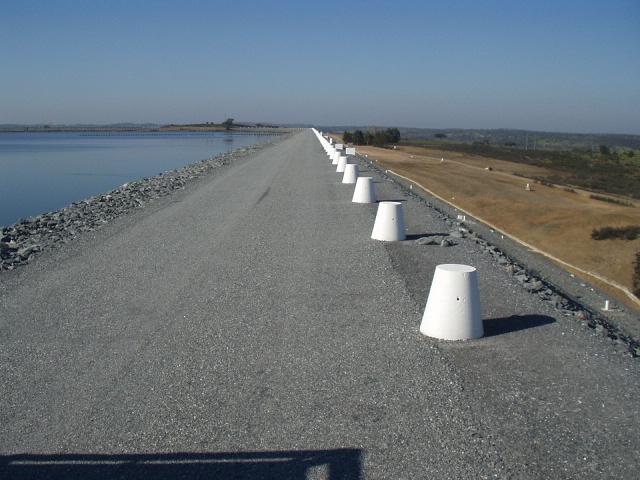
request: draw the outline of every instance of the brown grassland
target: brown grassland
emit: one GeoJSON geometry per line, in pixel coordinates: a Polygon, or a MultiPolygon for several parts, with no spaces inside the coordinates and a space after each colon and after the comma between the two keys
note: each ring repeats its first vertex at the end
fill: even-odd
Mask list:
{"type": "MultiPolygon", "coordinates": [[[[590,235],[594,229],[609,226],[640,225],[640,203],[627,199],[636,208],[589,199],[590,192],[575,189],[575,193],[556,187],[545,186],[523,177],[545,177],[549,173],[543,168],[465,154],[421,147],[400,146],[395,150],[364,146],[359,146],[357,152],[366,154],[384,167],[409,178],[425,187],[457,207],[463,209],[531,245],[566,262],[614,281],[632,290],[633,264],[636,252],[640,251],[640,238],[632,241],[615,239],[593,240],[590,235]],[[532,191],[525,190],[526,183],[531,183],[532,191]]],[[[593,277],[574,271],[580,276],[593,283],[627,305],[639,307],[622,292],[599,281],[593,277]]]]}

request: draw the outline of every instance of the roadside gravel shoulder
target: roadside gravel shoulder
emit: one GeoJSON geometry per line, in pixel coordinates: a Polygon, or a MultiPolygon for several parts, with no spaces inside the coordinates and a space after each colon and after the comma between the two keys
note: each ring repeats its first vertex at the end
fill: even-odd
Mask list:
{"type": "Polygon", "coordinates": [[[367,158],[359,156],[359,161],[375,171],[384,179],[394,183],[404,195],[427,206],[432,214],[443,221],[446,229],[460,231],[462,235],[471,237],[478,246],[482,255],[490,255],[499,266],[504,269],[526,289],[548,302],[563,316],[575,318],[599,334],[609,338],[614,342],[625,344],[630,354],[640,357],[640,310],[625,306],[616,305],[609,311],[602,310],[606,300],[610,298],[596,287],[576,277],[552,261],[506,237],[467,215],[465,221],[456,220],[460,212],[452,206],[432,196],[418,187],[403,179],[385,171],[367,158]]]}
{"type": "MultiPolygon", "coordinates": [[[[637,345],[627,337],[612,338],[609,331],[599,326],[580,304],[549,301],[559,290],[547,292],[544,284],[531,286],[537,280],[528,268],[519,273],[524,277],[517,278],[516,264],[499,249],[468,231],[469,227],[453,220],[433,199],[419,196],[360,157],[363,175],[375,176],[381,200],[404,200],[409,240],[384,244],[394,269],[402,278],[416,309],[424,309],[435,266],[442,263],[460,263],[472,265],[478,268],[486,336],[480,340],[469,342],[446,342],[423,337],[423,343],[441,351],[462,385],[462,393],[481,432],[502,457],[503,475],[508,478],[634,478],[640,463],[637,432],[640,428],[640,367],[628,349],[637,345]]],[[[420,337],[417,321],[412,334],[420,337]]]]}

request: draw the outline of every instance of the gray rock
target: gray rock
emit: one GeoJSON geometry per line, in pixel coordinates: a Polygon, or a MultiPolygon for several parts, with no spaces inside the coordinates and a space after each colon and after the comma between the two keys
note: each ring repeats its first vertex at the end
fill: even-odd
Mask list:
{"type": "Polygon", "coordinates": [[[544,287],[543,283],[539,280],[535,280],[528,284],[528,285],[527,289],[533,292],[536,292],[543,289],[544,287]]]}
{"type": "Polygon", "coordinates": [[[575,314],[576,319],[583,321],[585,321],[589,319],[589,315],[586,311],[582,310],[578,310],[575,314]]]}
{"type": "Polygon", "coordinates": [[[414,244],[421,245],[439,245],[441,242],[441,237],[437,236],[432,236],[430,237],[422,237],[416,240],[414,244]]]}
{"type": "Polygon", "coordinates": [[[526,274],[522,273],[519,273],[515,275],[514,278],[520,282],[523,283],[527,282],[529,278],[526,274]]]}

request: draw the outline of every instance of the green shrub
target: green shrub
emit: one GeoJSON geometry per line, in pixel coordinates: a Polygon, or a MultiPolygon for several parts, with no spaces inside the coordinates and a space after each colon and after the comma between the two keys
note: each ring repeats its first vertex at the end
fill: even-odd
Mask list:
{"type": "Polygon", "coordinates": [[[633,207],[632,203],[621,200],[615,198],[604,196],[592,194],[591,193],[590,198],[593,199],[606,202],[629,207],[633,207]]]}
{"type": "Polygon", "coordinates": [[[636,259],[635,264],[633,282],[633,292],[635,296],[640,298],[640,250],[636,255],[636,259]]]}
{"type": "Polygon", "coordinates": [[[593,230],[591,236],[593,240],[616,239],[634,240],[640,237],[640,225],[630,225],[632,226],[616,227],[605,227],[593,230]]]}

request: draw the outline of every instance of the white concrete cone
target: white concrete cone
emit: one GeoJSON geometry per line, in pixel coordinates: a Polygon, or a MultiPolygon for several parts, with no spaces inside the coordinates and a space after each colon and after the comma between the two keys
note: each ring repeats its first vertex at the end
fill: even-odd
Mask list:
{"type": "Polygon", "coordinates": [[[470,266],[455,264],[443,264],[436,267],[427,302],[420,327],[420,332],[428,336],[448,340],[463,340],[480,338],[484,334],[481,316],[480,296],[478,286],[476,269],[470,266]]]}
{"type": "Polygon", "coordinates": [[[339,156],[337,165],[336,172],[340,173],[344,173],[347,163],[347,157],[345,156],[339,156]]]}
{"type": "Polygon", "coordinates": [[[357,180],[359,172],[358,165],[352,164],[346,164],[345,169],[342,181],[343,184],[355,184],[357,180]]]}
{"type": "Polygon", "coordinates": [[[340,156],[339,152],[334,152],[331,158],[332,158],[332,165],[338,165],[338,161],[340,156]]]}
{"type": "Polygon", "coordinates": [[[380,202],[378,208],[372,233],[371,238],[376,240],[389,241],[400,241],[406,239],[403,206],[401,202],[380,202]]]}
{"type": "Polygon", "coordinates": [[[358,177],[356,183],[353,197],[351,202],[358,203],[374,203],[377,201],[375,189],[375,185],[372,177],[358,177]]]}

